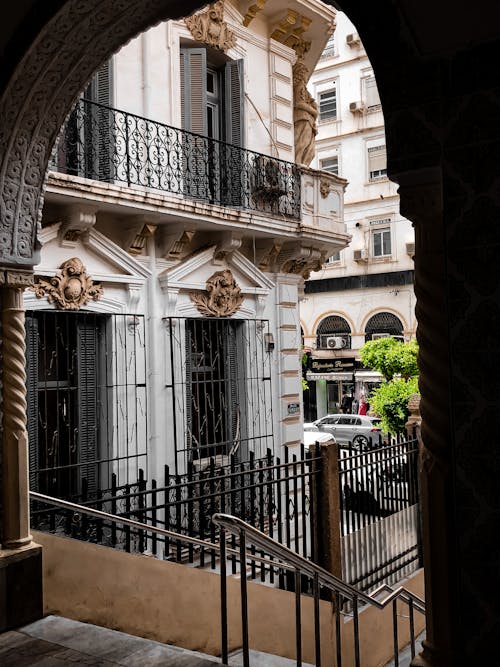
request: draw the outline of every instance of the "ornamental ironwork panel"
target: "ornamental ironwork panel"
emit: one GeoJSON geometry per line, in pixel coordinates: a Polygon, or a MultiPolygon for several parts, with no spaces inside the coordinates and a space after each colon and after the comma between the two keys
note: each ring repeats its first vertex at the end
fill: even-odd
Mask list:
{"type": "Polygon", "coordinates": [[[106,182],[124,183],[162,191],[186,198],[226,207],[237,208],[300,219],[301,211],[301,172],[297,165],[214,139],[196,134],[84,99],[80,99],[68,118],[55,145],[50,166],[54,171],[106,182]]]}

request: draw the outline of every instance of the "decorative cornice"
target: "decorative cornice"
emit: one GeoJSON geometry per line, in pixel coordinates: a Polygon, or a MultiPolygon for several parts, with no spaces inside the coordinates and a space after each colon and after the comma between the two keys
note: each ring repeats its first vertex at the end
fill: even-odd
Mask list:
{"type": "Polygon", "coordinates": [[[195,40],[213,47],[225,53],[236,45],[236,39],[235,35],[224,20],[224,0],[220,0],[210,5],[203,11],[184,19],[185,23],[195,40]]]}
{"type": "Polygon", "coordinates": [[[94,283],[92,277],[87,274],[84,266],[79,258],[71,258],[62,264],[59,271],[48,281],[39,277],[34,286],[33,290],[38,298],[46,297],[49,303],[55,303],[56,307],[62,310],[78,310],[89,302],[90,298],[96,301],[104,294],[102,286],[94,283]]]}
{"type": "Polygon", "coordinates": [[[237,284],[230,270],[225,268],[225,270],[216,272],[207,280],[205,293],[201,292],[190,294],[191,301],[195,304],[199,312],[205,316],[226,317],[233,315],[240,307],[243,301],[240,288],[237,284]]]}

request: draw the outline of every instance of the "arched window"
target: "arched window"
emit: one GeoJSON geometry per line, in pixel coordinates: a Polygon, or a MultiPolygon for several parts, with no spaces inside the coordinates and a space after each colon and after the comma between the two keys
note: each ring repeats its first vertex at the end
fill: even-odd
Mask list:
{"type": "Polygon", "coordinates": [[[365,328],[365,341],[373,340],[379,338],[392,336],[403,340],[403,325],[400,319],[395,315],[389,312],[380,312],[372,316],[368,321],[365,328]]]}
{"type": "Polygon", "coordinates": [[[317,349],[351,349],[351,329],[349,323],[342,317],[337,315],[333,315],[327,317],[321,321],[317,329],[317,349]]]}

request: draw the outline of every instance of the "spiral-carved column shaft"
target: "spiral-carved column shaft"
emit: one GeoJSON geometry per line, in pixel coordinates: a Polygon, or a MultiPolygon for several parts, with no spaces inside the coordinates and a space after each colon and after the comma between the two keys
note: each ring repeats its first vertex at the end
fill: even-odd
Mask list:
{"type": "Polygon", "coordinates": [[[22,290],[31,280],[30,273],[6,272],[1,276],[5,279],[1,291],[1,314],[3,343],[1,364],[3,392],[2,439],[2,494],[3,498],[2,545],[4,549],[14,549],[28,545],[31,541],[29,522],[28,451],[28,440],[26,426],[26,415],[25,328],[25,315],[22,303],[22,290]]]}
{"type": "Polygon", "coordinates": [[[421,434],[421,459],[420,478],[426,598],[426,636],[423,653],[412,662],[412,666],[440,667],[455,664],[454,657],[453,599],[455,570],[454,565],[452,463],[452,433],[450,417],[450,405],[448,307],[446,296],[446,253],[442,209],[441,182],[438,174],[423,174],[422,182],[415,184],[415,175],[408,175],[414,182],[406,186],[404,177],[400,177],[401,212],[415,224],[415,281],[417,328],[419,347],[421,434]]]}

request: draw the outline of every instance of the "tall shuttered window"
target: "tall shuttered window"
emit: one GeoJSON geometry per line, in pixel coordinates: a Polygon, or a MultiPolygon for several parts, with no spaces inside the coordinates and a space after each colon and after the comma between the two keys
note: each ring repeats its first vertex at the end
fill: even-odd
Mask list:
{"type": "Polygon", "coordinates": [[[184,136],[183,158],[185,191],[190,196],[219,204],[238,205],[241,200],[241,175],[243,171],[243,155],[241,149],[244,145],[243,118],[244,101],[243,84],[243,60],[228,61],[222,67],[210,62],[206,48],[181,48],[180,58],[182,127],[189,133],[184,136]]]}
{"type": "Polygon", "coordinates": [[[387,173],[387,167],[386,148],[385,144],[382,144],[374,146],[368,147],[368,175],[370,181],[376,181],[386,177],[387,173]]]}
{"type": "Polygon", "coordinates": [[[337,92],[335,86],[332,89],[319,93],[319,117],[320,121],[333,121],[337,119],[337,92]]]}
{"type": "Polygon", "coordinates": [[[381,104],[377,86],[375,76],[371,76],[363,79],[362,85],[363,93],[363,100],[369,112],[378,110],[381,108],[381,104]]]}

